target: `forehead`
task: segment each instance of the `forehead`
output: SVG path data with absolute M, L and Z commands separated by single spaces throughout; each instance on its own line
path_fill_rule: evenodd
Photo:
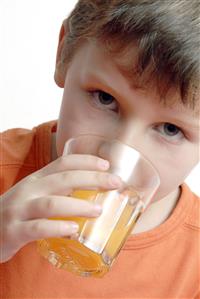
M 153 59 L 142 74 L 138 68 L 138 61 L 139 57 L 138 48 L 136 43 L 131 45 L 131 47 L 126 47 L 123 51 L 118 53 L 114 56 L 108 51 L 104 50 L 107 54 L 115 63 L 118 69 L 128 81 L 130 86 L 136 89 L 151 90 L 156 90 L 157 94 L 159 98 L 159 102 L 165 107 L 173 108 L 175 106 L 180 110 L 184 110 L 185 107 L 195 117 L 199 117 L 200 109 L 200 80 L 198 80 L 193 84 L 187 92 L 186 100 L 181 100 L 180 87 L 172 84 L 168 86 L 165 84 L 168 78 L 162 77 L 157 76 L 154 72 L 154 64 Z
M 198 96 L 196 103 L 195 109 L 193 109 L 188 106 L 183 104 L 181 100 L 180 93 L 177 87 L 172 86 L 168 89 L 167 93 L 161 96 L 158 91 L 156 77 L 150 77 L 151 71 L 151 65 L 140 77 L 136 67 L 136 63 L 138 59 L 138 49 L 136 45 L 132 45 L 132 48 L 127 48 L 120 52 L 114 55 L 110 52 L 108 47 L 104 47 L 101 42 L 95 40 L 85 42 L 77 52 L 80 52 L 81 56 L 82 64 L 84 68 L 83 73 L 89 75 L 101 74 L 101 78 L 109 76 L 116 75 L 116 72 L 123 76 L 129 85 L 131 89 L 138 90 L 144 93 L 149 94 L 154 94 L 155 98 L 163 108 L 167 108 L 174 111 L 185 114 L 186 112 L 192 117 L 199 117 L 199 106 L 200 102 L 199 93 L 195 89 L 195 96 Z M 192 89 L 189 93 L 189 96 L 193 96 L 194 92 Z

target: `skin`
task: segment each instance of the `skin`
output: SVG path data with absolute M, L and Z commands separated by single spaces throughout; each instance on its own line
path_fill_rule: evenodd
M 106 138 L 117 139 L 134 147 L 150 160 L 160 175 L 161 185 L 154 195 L 151 203 L 139 219 L 132 233 L 139 233 L 150 230 L 164 222 L 172 212 L 180 196 L 180 186 L 199 160 L 199 119 L 198 106 L 194 112 L 180 104 L 180 94 L 174 89 L 170 89 L 166 96 L 168 106 L 164 106 L 160 101 L 156 86 L 152 81 L 147 85 L 136 84 L 134 77 L 130 79 L 124 71 L 128 66 L 133 65 L 137 54 L 137 48 L 132 47 L 132 53 L 121 53 L 117 56 L 112 56 L 105 52 L 104 47 L 98 42 L 87 42 L 78 48 L 65 75 L 63 71 L 61 57 L 66 29 L 62 25 L 60 33 L 56 60 L 55 81 L 59 87 L 64 88 L 63 97 L 56 134 L 52 134 L 51 155 L 51 163 L 24 178 L 4 193 L 1 197 L 1 222 L 0 233 L 2 237 L 0 241 L 1 258 L 0 262 L 5 262 L 12 258 L 24 245 L 35 240 L 63 236 L 71 236 L 78 231 L 77 225 L 71 221 L 63 220 L 62 217 L 98 217 L 102 211 L 95 203 L 79 199 L 71 196 L 72 191 L 81 188 L 88 189 L 92 188 L 113 190 L 119 188 L 124 184 L 119 178 L 117 185 L 112 182 L 118 178 L 109 172 L 109 166 L 102 166 L 102 160 L 99 156 L 80 154 L 62 155 L 65 143 L 70 137 L 81 134 L 91 134 L 102 135 Z M 51 217 L 59 217 L 56 221 Z
M 62 26 L 59 40 L 54 78 L 57 85 L 64 89 L 58 124 L 57 132 L 52 135 L 52 161 L 62 155 L 65 142 L 73 136 L 81 134 L 93 134 L 102 135 L 107 138 L 118 139 L 133 146 L 149 159 L 159 172 L 161 183 L 153 199 L 152 203 L 142 216 L 134 230 L 135 234 L 157 226 L 167 219 L 173 210 L 180 196 L 180 186 L 199 160 L 199 114 L 179 103 L 180 97 L 178 91 L 172 88 L 166 95 L 167 101 L 171 104 L 166 107 L 159 100 L 159 93 L 153 84 L 141 88 L 131 83 L 119 67 L 119 58 L 114 58 L 104 51 L 100 42 L 86 42 L 76 52 L 64 77 L 61 71 L 61 53 L 65 32 Z M 108 105 L 101 103 L 102 92 L 107 93 L 113 97 L 113 101 Z M 164 126 L 167 122 L 179 128 L 172 137 Z M 120 59 L 123 64 L 130 63 L 129 57 L 121 55 Z

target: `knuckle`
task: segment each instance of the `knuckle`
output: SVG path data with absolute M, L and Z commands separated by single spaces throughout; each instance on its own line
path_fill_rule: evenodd
M 65 172 L 63 172 L 62 175 L 62 180 L 65 182 L 67 182 L 69 179 L 71 175 L 71 172 L 67 171 Z
M 100 172 L 96 172 L 95 175 L 95 179 L 98 183 L 99 184 L 101 185 L 105 183 L 105 176 L 101 173 Z
M 38 234 L 42 231 L 44 230 L 42 224 L 41 226 L 41 222 L 39 221 L 34 221 L 30 226 L 28 232 L 27 231 L 27 236 L 39 235 Z
M 51 211 L 55 210 L 57 204 L 54 198 L 50 197 L 47 197 L 46 200 L 45 205 L 45 209 L 47 209 L 47 211 Z
M 18 235 L 18 241 L 26 243 L 27 241 L 31 240 L 33 236 L 37 235 L 37 234 L 40 229 L 38 226 L 38 223 L 35 221 L 33 221 L 27 224 L 26 222 L 20 222 L 18 226 L 18 232 L 17 237 Z M 16 231 L 15 234 L 16 236 Z
M 13 206 L 8 206 L 4 211 L 4 218 L 6 223 L 10 222 L 10 221 L 14 220 L 14 219 L 16 216 L 16 208 Z

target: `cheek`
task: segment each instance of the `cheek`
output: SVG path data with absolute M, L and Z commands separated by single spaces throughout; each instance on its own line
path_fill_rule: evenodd
M 154 160 L 154 163 L 160 174 L 161 183 L 159 188 L 155 195 L 154 201 L 158 200 L 164 197 L 173 191 L 182 184 L 191 171 L 198 162 L 198 152 L 197 148 L 193 145 L 187 145 L 180 150 L 180 148 L 171 153 L 166 152 L 161 155 L 157 155 L 157 159 Z
M 57 137 L 56 144 L 58 156 L 61 156 L 62 154 L 65 143 L 69 138 L 82 134 L 91 134 L 104 136 L 107 138 L 113 138 L 114 134 L 117 130 L 118 123 L 113 121 L 113 118 L 109 117 L 105 117 L 105 112 L 97 110 L 89 106 L 86 100 L 83 96 L 80 91 L 71 89 L 70 91 L 66 90 L 64 91 L 62 104 L 58 121 L 57 133 Z

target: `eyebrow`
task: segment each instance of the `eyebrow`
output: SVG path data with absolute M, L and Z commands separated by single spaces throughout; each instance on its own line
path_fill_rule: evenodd
M 171 118 L 171 121 L 177 123 L 181 124 L 179 125 L 181 126 L 185 126 L 189 128 L 190 129 L 197 130 L 198 132 L 200 128 L 199 124 L 193 124 L 193 123 L 191 124 L 190 122 L 184 121 L 179 118 Z
M 128 79 L 129 86 L 133 89 L 137 90 L 141 90 L 144 91 L 148 88 L 142 85 L 138 84 L 138 81 L 134 82 L 132 77 L 131 76 L 131 71 L 126 71 L 123 69 L 119 69 L 120 73 L 127 79 Z M 200 128 L 200 118 L 198 124 L 194 124 L 186 121 L 184 121 L 179 118 L 174 118 L 169 116 L 170 120 L 174 123 L 178 123 L 181 126 L 189 127 L 191 129 L 195 130 L 199 130 Z M 109 86 L 106 81 L 97 75 L 93 70 L 89 70 L 88 74 L 89 76 L 90 77 L 104 85 L 113 93 L 115 94 L 119 94 L 113 87 Z M 163 105 L 163 107 L 165 107 L 169 108 L 171 106 L 167 105 L 165 106 Z M 161 104 L 164 104 L 162 102 L 161 100 Z M 198 117 L 200 116 L 198 112 Z M 133 77 L 133 72 L 132 75 Z M 192 111 L 194 112 L 193 109 Z
M 138 90 L 143 90 L 143 91 L 147 90 L 149 85 L 148 84 L 152 82 L 153 83 L 156 85 L 156 76 L 151 73 L 151 69 L 148 70 L 143 72 L 140 77 L 139 71 L 133 66 L 131 68 L 128 64 L 128 66 L 117 63 L 117 68 L 123 77 L 124 76 L 127 80 L 128 82 L 130 87 L 135 89 Z M 194 115 L 200 118 L 200 112 L 198 106 L 194 105 L 190 110 L 194 112 Z M 195 86 L 195 93 L 199 91 L 197 91 L 197 86 Z M 152 79 L 149 80 L 149 76 L 151 76 L 153 75 Z M 168 106 L 167 103 L 166 106 Z M 198 127 L 198 126 L 199 125 L 195 126 Z M 170 85 L 169 88 L 170 90 Z M 143 79 L 144 77 L 144 81 Z
M 147 88 L 144 81 L 142 84 L 141 79 L 143 77 L 140 77 L 139 72 L 134 67 L 130 68 L 131 67 L 124 66 L 117 64 L 117 68 L 122 76 L 126 78 L 128 82 L 130 87 L 139 90 L 146 90 Z

